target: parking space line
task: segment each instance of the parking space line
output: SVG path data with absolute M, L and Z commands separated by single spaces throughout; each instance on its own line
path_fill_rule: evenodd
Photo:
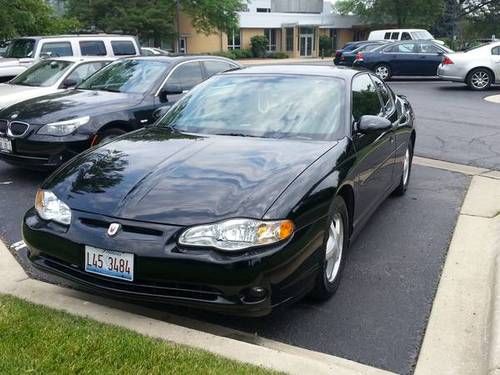
M 449 162 L 440 160 L 421 157 L 415 156 L 412 162 L 417 165 L 422 166 L 430 167 L 455 172 L 461 173 L 466 175 L 473 176 L 481 175 L 494 172 L 498 173 L 499 172 L 489 170 L 489 169 L 471 166 Z

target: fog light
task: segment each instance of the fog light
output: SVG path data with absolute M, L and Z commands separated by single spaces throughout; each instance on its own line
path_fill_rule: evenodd
M 255 303 L 260 302 L 266 298 L 268 294 L 267 290 L 263 287 L 260 286 L 256 286 L 245 290 L 243 294 L 243 301 L 247 303 Z

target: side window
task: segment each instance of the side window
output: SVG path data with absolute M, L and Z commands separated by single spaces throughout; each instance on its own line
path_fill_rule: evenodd
M 413 43 L 402 43 L 404 44 L 399 44 L 392 47 L 391 46 L 389 52 L 400 53 L 415 53 L 415 44 Z
M 107 62 L 94 62 L 92 63 L 82 64 L 75 68 L 68 76 L 65 80 L 72 80 L 79 84 L 86 79 L 109 63 Z
M 394 40 L 399 40 L 399 34 L 401 33 L 397 32 L 393 32 L 391 36 L 391 39 Z
M 130 41 L 112 41 L 111 43 L 114 55 L 117 56 L 121 56 L 136 55 L 136 50 L 134 44 Z
M 41 55 L 44 55 L 54 57 L 73 56 L 72 46 L 70 42 L 47 42 L 49 43 L 44 43 L 41 49 Z
M 368 74 L 362 74 L 354 77 L 352 84 L 352 112 L 355 122 L 359 121 L 362 116 L 367 115 L 378 115 L 382 112 L 382 108 L 378 92 L 373 82 Z
M 428 43 L 424 43 L 420 44 L 420 52 L 423 53 L 438 53 L 442 51 L 439 48 L 432 44 Z
M 391 34 L 392 33 L 388 32 L 386 33 L 385 34 L 384 39 L 388 40 L 391 39 Z
M 207 74 L 208 78 L 218 73 L 226 71 L 235 68 L 235 66 L 226 62 L 220 61 L 205 61 L 204 64 Z
M 198 62 L 190 62 L 181 65 L 177 67 L 169 78 L 166 84 L 173 85 L 178 85 L 184 90 L 189 90 L 204 80 L 202 73 L 201 64 Z
M 401 40 L 412 40 L 412 39 L 411 35 L 407 32 L 403 32 L 401 38 Z
M 80 47 L 82 56 L 106 56 L 107 54 L 105 46 L 103 41 L 99 41 L 95 40 L 97 41 L 83 41 L 79 42 Z
M 496 55 L 499 56 L 500 54 L 500 46 L 493 48 L 492 51 L 492 55 Z
M 371 77 L 379 93 L 382 100 L 383 106 L 383 111 L 381 111 L 385 114 L 390 114 L 394 111 L 395 107 L 394 99 L 392 93 L 385 83 L 381 81 L 378 77 L 372 75 Z

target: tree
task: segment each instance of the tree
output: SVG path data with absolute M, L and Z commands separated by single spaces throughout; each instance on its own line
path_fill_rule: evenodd
M 173 37 L 176 33 L 175 23 L 177 7 L 177 0 L 66 0 L 68 14 L 77 18 L 86 29 L 97 29 L 107 32 L 121 32 L 139 36 L 144 39 L 154 38 L 159 39 Z M 242 3 L 238 0 L 178 0 L 183 12 L 187 13 L 192 18 L 194 27 L 199 31 L 209 34 L 217 30 L 229 30 L 238 26 L 238 11 L 242 10 Z
M 3 9 L 0 13 L 0 40 L 12 38 L 17 36 L 32 35 L 41 35 L 63 33 L 71 31 L 77 28 L 79 23 L 74 19 L 57 17 L 50 6 L 43 0 L 0 0 L 0 9 Z

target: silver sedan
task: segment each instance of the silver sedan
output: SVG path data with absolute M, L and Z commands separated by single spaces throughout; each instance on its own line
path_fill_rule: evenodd
M 493 84 L 500 83 L 500 42 L 493 42 L 464 52 L 445 55 L 441 64 L 438 69 L 438 75 L 443 80 L 466 83 L 471 90 L 486 90 Z

